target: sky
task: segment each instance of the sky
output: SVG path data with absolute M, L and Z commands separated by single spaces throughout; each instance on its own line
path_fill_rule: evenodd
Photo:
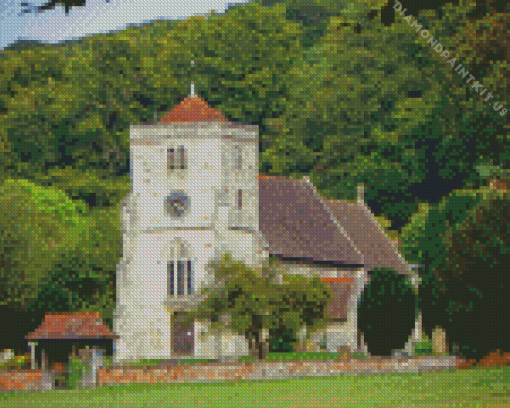
M 0 0 L 0 50 L 19 39 L 28 40 L 37 40 L 49 43 L 57 43 L 61 41 L 80 38 L 87 35 L 98 33 L 109 33 L 124 29 L 129 25 L 147 23 L 154 20 L 167 19 L 183 19 L 195 15 L 204 15 L 213 9 L 217 13 L 223 13 L 231 4 L 246 3 L 250 0 L 231 0 L 227 2 L 220 0 L 112 0 L 108 3 L 104 0 L 87 0 L 86 6 L 72 8 L 67 17 L 63 7 L 58 6 L 53 10 L 49 10 L 43 13 L 36 13 L 20 14 L 22 9 L 21 3 L 26 1 L 36 6 L 45 5 L 45 0 Z

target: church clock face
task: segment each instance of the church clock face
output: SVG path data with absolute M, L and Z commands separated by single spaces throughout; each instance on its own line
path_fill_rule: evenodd
M 181 192 L 173 192 L 165 199 L 165 203 L 166 211 L 172 216 L 176 217 L 180 217 L 186 212 L 190 205 L 190 201 L 189 197 L 185 194 Z

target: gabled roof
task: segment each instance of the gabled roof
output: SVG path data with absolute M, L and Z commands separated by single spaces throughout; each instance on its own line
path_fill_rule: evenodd
M 222 114 L 209 106 L 205 100 L 196 96 L 193 96 L 186 98 L 179 104 L 173 107 L 173 108 L 170 112 L 166 114 L 160 119 L 159 124 L 168 124 L 176 122 L 228 122 L 228 120 L 222 116 Z
M 46 315 L 39 328 L 25 337 L 28 340 L 62 340 L 66 339 L 81 340 L 88 339 L 92 340 L 99 339 L 113 339 L 119 337 L 113 333 L 105 326 L 100 317 L 98 312 L 80 312 L 78 313 L 67 313 Z
M 362 204 L 331 200 L 324 200 L 347 233 L 354 242 L 357 248 L 364 256 L 365 266 L 368 270 L 378 267 L 386 267 L 391 268 L 399 273 L 408 275 L 412 273 L 412 269 L 405 261 L 397 249 L 392 243 L 391 239 L 386 235 L 377 222 L 368 208 Z
M 335 223 L 332 216 L 311 184 L 301 180 L 295 180 L 283 177 L 275 177 L 259 175 L 259 229 L 268 243 L 270 255 L 287 258 L 299 258 L 314 261 L 353 265 L 363 265 L 363 256 L 359 253 L 351 240 Z

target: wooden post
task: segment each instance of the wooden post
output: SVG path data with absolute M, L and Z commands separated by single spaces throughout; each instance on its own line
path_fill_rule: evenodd
M 31 369 L 34 370 L 36 369 L 35 352 L 35 348 L 37 344 L 37 342 L 29 342 L 29 345 L 31 353 Z

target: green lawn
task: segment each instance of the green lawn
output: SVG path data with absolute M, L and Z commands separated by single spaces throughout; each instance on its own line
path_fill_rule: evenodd
M 294 407 L 324 408 L 338 407 L 501 407 L 510 405 L 510 367 L 506 368 L 479 368 L 468 370 L 449 370 L 435 373 L 413 374 L 391 374 L 351 377 L 344 376 L 332 377 L 303 378 L 288 380 L 242 381 L 217 384 L 159 384 L 74 390 L 52 391 L 45 393 L 21 394 L 0 394 L 0 408 L 50 407 L 54 408 L 65 407 L 81 408 L 90 407 L 170 407 L 175 408 L 204 407 L 241 407 L 245 408 Z

